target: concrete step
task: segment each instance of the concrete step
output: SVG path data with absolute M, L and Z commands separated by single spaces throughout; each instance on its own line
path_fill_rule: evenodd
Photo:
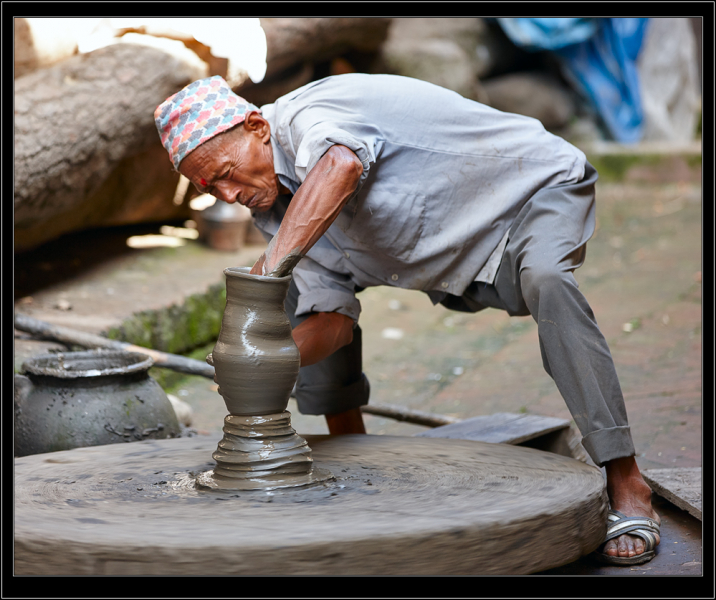
M 601 182 L 636 181 L 651 183 L 663 183 L 681 181 L 699 182 L 701 178 L 702 150 L 701 139 L 690 142 L 678 143 L 655 142 L 626 145 L 613 142 L 598 141 L 582 146 L 589 162 L 596 168 Z

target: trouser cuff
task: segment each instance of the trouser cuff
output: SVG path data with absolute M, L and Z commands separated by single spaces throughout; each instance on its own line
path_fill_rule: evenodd
M 592 459 L 600 468 L 605 463 L 613 459 L 634 456 L 635 451 L 629 425 L 603 429 L 601 429 L 590 433 L 584 436 L 581 443 Z
M 300 414 L 313 415 L 322 415 L 339 413 L 363 406 L 368 404 L 370 389 L 369 382 L 365 374 L 361 374 L 361 378 L 352 384 L 340 387 L 332 386 L 298 386 L 296 390 L 296 400 Z

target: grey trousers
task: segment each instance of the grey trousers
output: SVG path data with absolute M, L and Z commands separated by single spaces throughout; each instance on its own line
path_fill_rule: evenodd
M 555 382 L 583 436 L 582 444 L 598 466 L 610 460 L 635 454 L 623 397 L 610 351 L 590 307 L 578 287 L 572 272 L 584 263 L 587 242 L 595 230 L 595 201 L 594 186 L 598 174 L 588 163 L 584 179 L 576 184 L 566 184 L 542 189 L 527 202 L 517 216 L 510 230 L 509 239 L 493 284 L 473 282 L 461 297 L 449 295 L 441 304 L 457 311 L 476 312 L 489 307 L 504 310 L 511 316 L 532 316 L 537 324 L 543 367 Z M 369 386 L 361 367 L 361 329 L 356 328 L 353 343 L 341 349 L 320 363 L 301 369 L 297 386 L 297 399 L 300 412 L 308 414 L 329 414 L 368 404 Z M 304 319 L 295 317 L 297 290 L 294 285 L 289 291 L 286 306 L 293 327 Z

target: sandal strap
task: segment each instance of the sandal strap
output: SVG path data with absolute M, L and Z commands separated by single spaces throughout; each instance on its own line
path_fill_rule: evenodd
M 659 524 L 654 520 L 647 517 L 627 517 L 618 511 L 610 510 L 608 516 L 609 524 L 605 541 L 606 542 L 614 538 L 627 533 L 641 537 L 645 543 L 645 552 L 653 550 L 656 545 L 656 537 L 660 532 Z
M 656 546 L 656 537 L 653 532 L 646 529 L 630 529 L 630 530 L 610 536 L 608 535 L 604 541 L 605 543 L 614 538 L 627 533 L 630 535 L 637 535 L 644 540 L 644 552 L 651 552 Z
M 629 527 L 637 526 L 652 530 L 656 533 L 660 533 L 660 526 L 656 521 L 648 517 L 627 517 L 617 511 L 610 510 L 608 516 L 608 528 L 607 533 L 609 534 L 615 531 L 623 530 Z

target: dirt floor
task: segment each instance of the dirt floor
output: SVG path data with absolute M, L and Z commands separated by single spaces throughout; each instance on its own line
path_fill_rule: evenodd
M 597 231 L 588 246 L 586 263 L 575 275 L 610 346 L 622 384 L 640 469 L 702 466 L 702 313 L 701 290 L 702 222 L 700 177 L 681 177 L 667 181 L 653 173 L 638 181 L 598 182 Z M 531 318 L 512 318 L 492 308 L 472 316 L 433 306 L 423 293 L 385 287 L 361 292 L 364 369 L 371 383 L 371 402 L 397 405 L 462 418 L 501 412 L 530 413 L 572 420 L 555 386 L 541 365 L 536 325 Z M 262 250 L 260 246 L 246 248 L 232 257 L 209 251 L 192 242 L 180 249 L 129 250 L 124 243 L 128 235 L 157 228 L 148 226 L 72 235 L 35 252 L 15 257 L 16 310 L 44 319 L 97 332 L 118 318 L 153 302 L 154 290 L 165 283 L 177 289 L 161 301 L 220 280 L 221 267 L 252 263 Z M 664 573 L 701 574 L 700 523 L 667 503 L 664 509 L 672 523 L 687 523 L 662 541 L 661 552 L 674 560 L 658 558 L 645 566 L 629 570 L 633 573 L 660 574 Z M 218 434 L 226 411 L 213 383 L 200 377 L 185 378 L 172 392 L 193 406 L 195 429 L 201 434 Z M 365 420 L 368 433 L 410 436 L 425 428 L 367 414 Z M 324 418 L 300 415 L 291 400 L 294 427 L 303 434 L 327 434 Z M 53 346 L 20 339 L 16 333 L 16 368 L 22 357 Z M 580 562 L 560 574 L 611 573 Z M 147 275 L 163 254 L 169 262 L 182 265 L 167 276 L 170 267 Z M 674 549 L 679 541 L 692 543 L 687 554 L 677 556 Z M 60 298 L 72 304 L 72 310 L 57 308 Z

